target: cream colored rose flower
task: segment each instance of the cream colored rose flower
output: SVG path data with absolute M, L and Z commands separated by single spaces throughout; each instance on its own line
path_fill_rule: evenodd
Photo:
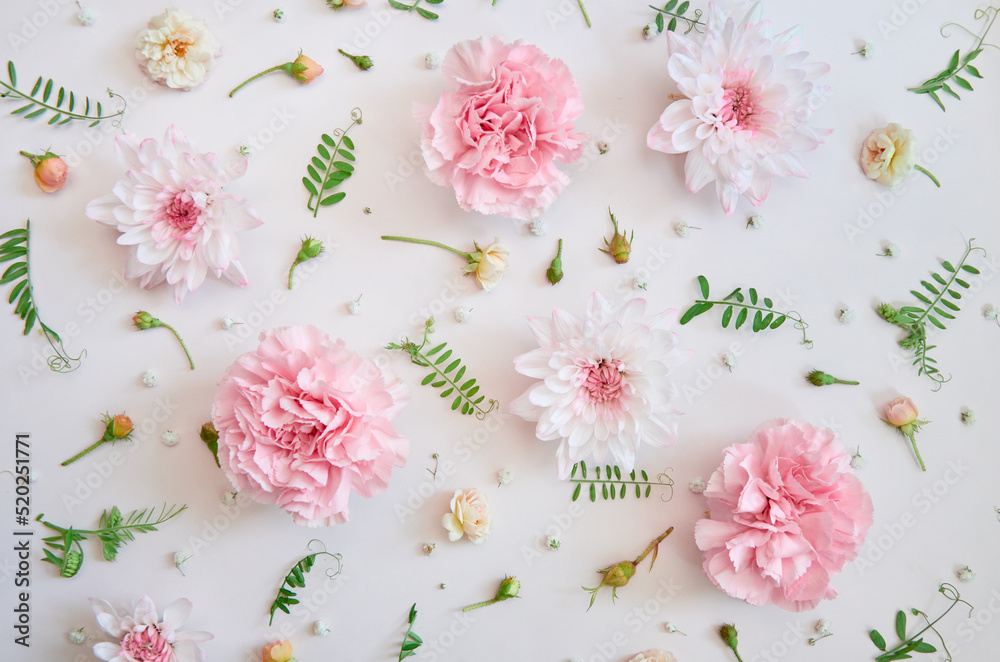
M 860 163 L 867 177 L 885 186 L 893 187 L 899 184 L 913 169 L 916 163 L 916 141 L 911 131 L 891 122 L 887 127 L 872 131 L 864 141 L 860 159 Z
M 474 274 L 480 286 L 487 292 L 491 291 L 501 280 L 507 268 L 509 259 L 509 249 L 496 238 L 487 248 L 480 249 L 476 244 L 476 249 L 466 270 Z
M 630 659 L 628 662 L 677 662 L 676 658 L 672 653 L 661 650 L 647 650 Z
M 221 48 L 215 38 L 207 29 L 203 20 L 195 19 L 182 10 L 171 9 L 152 18 L 145 29 L 137 33 L 135 56 L 139 64 L 153 80 L 174 89 L 189 90 L 202 83 L 214 64 L 214 59 L 221 54 Z
M 450 541 L 456 541 L 466 534 L 473 544 L 479 544 L 483 542 L 492 530 L 492 517 L 490 508 L 485 496 L 478 490 L 473 488 L 466 490 L 457 490 L 450 503 L 451 513 L 445 515 L 442 520 L 443 527 L 448 530 Z

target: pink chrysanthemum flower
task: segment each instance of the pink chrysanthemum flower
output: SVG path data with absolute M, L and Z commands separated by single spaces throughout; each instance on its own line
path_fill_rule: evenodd
M 817 82 L 830 70 L 828 64 L 806 61 L 808 53 L 799 49 L 800 26 L 775 35 L 770 22 L 763 19 L 762 5 L 756 4 L 739 24 L 713 3 L 709 6 L 704 37 L 668 32 L 669 50 L 668 71 L 684 98 L 670 104 L 647 134 L 647 143 L 650 148 L 670 154 L 687 154 L 685 165 L 686 187 L 695 193 L 714 180 L 717 194 L 727 215 L 732 215 L 741 194 L 757 207 L 766 200 L 773 176 L 809 176 L 798 153 L 815 149 L 829 131 L 810 128 L 808 121 L 829 90 Z
M 537 421 L 536 436 L 542 441 L 560 441 L 557 453 L 558 473 L 561 478 L 568 477 L 573 464 L 592 455 L 597 462 L 602 462 L 609 451 L 621 467 L 627 471 L 633 469 L 635 456 L 641 442 L 658 447 L 670 446 L 676 439 L 675 401 L 680 393 L 671 379 L 671 369 L 688 359 L 690 352 L 678 350 L 676 335 L 672 330 L 677 318 L 677 311 L 672 309 L 655 315 L 647 314 L 647 301 L 637 298 L 619 306 L 608 301 L 597 291 L 590 296 L 586 317 L 582 320 L 562 309 L 554 309 L 551 319 L 530 317 L 527 322 L 541 347 L 515 358 L 515 370 L 539 381 L 510 405 L 511 412 L 529 421 Z
M 108 662 L 203 662 L 207 657 L 199 645 L 214 638 L 210 633 L 197 631 L 178 632 L 190 614 L 193 605 L 186 599 L 177 600 L 166 607 L 161 621 L 153 602 L 147 595 L 137 603 L 133 614 L 120 615 L 107 601 L 96 599 L 90 599 L 99 626 L 118 642 L 102 642 L 95 645 L 92 650 L 97 657 Z
M 91 201 L 85 210 L 89 218 L 116 227 L 121 234 L 116 242 L 130 247 L 124 274 L 127 279 L 138 278 L 143 288 L 152 288 L 165 281 L 174 286 L 175 299 L 180 303 L 187 293 L 200 286 L 209 272 L 244 287 L 247 283 L 246 275 L 238 259 L 240 250 L 236 232 L 258 227 L 263 222 L 243 198 L 223 192 L 223 186 L 245 173 L 245 158 L 236 169 L 226 169 L 213 153 L 197 153 L 183 133 L 171 125 L 162 143 L 152 139 L 141 140 L 131 133 L 115 137 L 115 146 L 119 159 L 127 170 L 124 178 L 115 183 L 112 194 Z

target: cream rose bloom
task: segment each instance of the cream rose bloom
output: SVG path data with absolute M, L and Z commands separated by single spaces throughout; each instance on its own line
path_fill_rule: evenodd
M 672 653 L 661 650 L 654 649 L 652 650 L 648 650 L 638 654 L 629 660 L 628 662 L 677 662 L 676 658 Z
M 895 123 L 890 123 L 887 127 L 872 131 L 864 141 L 861 154 L 860 163 L 867 177 L 885 186 L 894 187 L 904 180 L 913 169 L 916 163 L 916 141 L 911 131 Z
M 475 275 L 476 280 L 485 291 L 489 292 L 500 282 L 507 268 L 509 260 L 509 249 L 496 237 L 493 242 L 485 248 L 481 249 L 476 244 L 476 251 L 473 255 L 467 270 Z
M 490 507 L 484 495 L 478 490 L 473 488 L 466 490 L 456 490 L 450 504 L 451 512 L 445 515 L 442 520 L 442 524 L 448 532 L 450 541 L 457 541 L 465 534 L 473 544 L 480 544 L 487 538 L 492 528 L 492 516 Z
M 152 18 L 145 29 L 137 33 L 135 56 L 139 64 L 153 80 L 174 89 L 189 90 L 202 83 L 214 64 L 214 59 L 221 54 L 221 47 L 206 27 L 204 20 L 194 18 L 182 10 L 171 9 Z

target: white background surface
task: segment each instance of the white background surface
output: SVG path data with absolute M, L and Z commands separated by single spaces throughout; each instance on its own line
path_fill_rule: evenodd
M 0 185 L 3 231 L 32 220 L 34 286 L 42 317 L 58 331 L 78 325 L 66 348 L 89 353 L 80 371 L 53 375 L 31 359 L 48 348 L 5 308 L 0 326 L 1 467 L 14 466 L 14 432 L 32 434 L 32 511 L 62 525 L 91 528 L 104 508 L 186 503 L 189 511 L 124 548 L 117 563 L 104 562 L 97 541 L 84 542 L 87 561 L 75 579 L 62 579 L 42 558 L 36 535 L 31 569 L 32 647 L 13 647 L 12 545 L 3 544 L 0 650 L 5 660 L 88 660 L 92 643 L 74 648 L 65 635 L 79 626 L 98 634 L 87 597 L 123 603 L 148 593 L 160 608 L 180 596 L 195 603 L 188 628 L 212 631 L 209 660 L 254 660 L 271 636 L 290 637 L 298 660 L 393 660 L 398 653 L 410 604 L 419 603 L 420 660 L 622 660 L 647 647 L 670 649 L 684 662 L 733 659 L 714 633 L 723 622 L 737 623 L 744 660 L 870 660 L 869 627 L 890 635 L 896 608 L 917 607 L 935 616 L 948 604 L 935 589 L 967 563 L 978 576 L 960 590 L 978 609 L 974 627 L 957 607 L 940 626 L 958 660 L 995 660 L 1000 602 L 996 388 L 1000 329 L 980 315 L 983 304 L 1000 301 L 996 212 L 998 64 L 992 50 L 979 58 L 985 80 L 946 112 L 905 90 L 941 70 L 967 37 L 941 38 L 937 29 L 952 19 L 971 25 L 973 2 L 875 2 L 765 3 L 778 30 L 803 23 L 806 50 L 832 66 L 833 95 L 813 120 L 835 132 L 805 159 L 811 178 L 775 182 L 759 231 L 743 228 L 752 209 L 744 202 L 727 220 L 710 189 L 693 196 L 684 189 L 682 159 L 647 150 L 644 136 L 675 90 L 666 74 L 666 38 L 643 42 L 639 29 L 655 15 L 641 2 L 587 2 L 595 27 L 588 30 L 570 0 L 448 0 L 437 23 L 391 10 L 380 0 L 361 10 L 332 13 L 318 0 L 285 2 L 286 23 L 271 22 L 272 5 L 253 1 L 187 2 L 181 7 L 205 19 L 225 50 L 208 82 L 188 94 L 146 85 L 132 58 L 132 35 L 164 7 L 154 2 L 91 2 L 98 23 L 81 28 L 68 2 L 42 22 L 44 2 L 5 1 L 0 24 L 4 50 L 28 85 L 39 74 L 92 98 L 109 86 L 130 99 L 124 126 L 142 137 L 158 137 L 173 122 L 203 150 L 228 158 L 247 136 L 266 142 L 230 191 L 247 197 L 266 224 L 240 236 L 250 287 L 210 281 L 177 306 L 169 290 L 116 285 L 126 255 L 114 231 L 85 218 L 84 207 L 121 177 L 110 128 L 60 127 L 0 115 Z M 681 344 L 697 353 L 676 375 L 685 393 L 679 443 L 669 450 L 641 452 L 636 464 L 653 474 L 667 468 L 678 485 L 673 499 L 570 504 L 571 486 L 555 480 L 554 445 L 535 440 L 532 424 L 506 417 L 493 427 L 449 412 L 402 354 L 386 355 L 381 346 L 436 312 L 440 339 L 450 342 L 488 394 L 506 405 L 530 384 L 512 369 L 512 357 L 535 346 L 522 318 L 561 306 L 581 314 L 589 291 L 627 298 L 631 276 L 645 267 L 653 309 L 690 306 L 700 272 L 719 290 L 744 285 L 787 298 L 809 323 L 815 349 L 802 348 L 792 327 L 761 335 L 721 329 L 716 310 L 680 329 Z M 250 505 L 228 519 L 219 500 L 229 485 L 198 438 L 223 370 L 267 327 L 313 323 L 366 356 L 385 356 L 412 387 L 412 402 L 395 423 L 412 441 L 410 464 L 373 500 L 351 499 L 351 523 L 326 530 L 300 528 L 275 506 Z M 704 576 L 692 532 L 705 503 L 685 487 L 694 476 L 710 477 L 724 449 L 772 416 L 834 426 L 851 452 L 859 445 L 869 464 L 859 474 L 874 499 L 876 519 L 861 555 L 877 560 L 868 568 L 850 564 L 834 582 L 841 597 L 803 614 L 746 605 L 721 593 Z M 537 239 L 520 223 L 458 210 L 452 194 L 401 163 L 419 152 L 412 102 L 433 103 L 445 85 L 441 72 L 423 69 L 423 54 L 484 33 L 526 39 L 567 63 L 579 82 L 587 108 L 578 128 L 611 137 L 611 151 L 568 168 L 574 184 L 544 216 L 550 233 Z M 896 349 L 897 332 L 872 312 L 882 298 L 900 305 L 940 259 L 958 260 L 969 236 L 992 253 L 959 318 L 942 334 L 936 356 L 954 379 L 936 394 Z M 311 219 L 300 180 L 321 134 L 346 125 L 353 106 L 364 108 L 364 125 L 353 130 L 359 162 L 345 201 Z M 856 162 L 867 132 L 892 120 L 914 129 L 923 150 L 949 135 L 923 157 L 944 188 L 915 173 L 896 194 L 865 179 Z M 512 248 L 512 267 L 490 296 L 460 276 L 461 259 L 432 248 L 380 242 L 384 233 L 432 238 L 461 248 L 499 236 Z M 342 578 L 324 585 L 320 560 L 299 596 L 316 606 L 267 624 L 267 610 L 279 584 L 314 536 L 345 557 Z M 483 488 L 495 509 L 495 531 L 482 546 L 449 542 L 439 522 L 454 489 Z M 603 592 L 589 614 L 582 586 L 598 582 L 597 569 L 636 555 L 667 526 L 675 526 L 651 572 L 645 563 L 614 606 Z M 67 469 L 58 463 L 100 436 L 100 413 L 125 411 L 150 433 L 119 449 L 121 465 L 101 476 L 112 449 L 106 447 Z M 900 393 L 913 397 L 929 424 L 918 438 L 929 471 L 920 473 L 906 442 L 878 420 L 881 405 Z M 59 195 L 40 194 L 18 149 L 83 155 Z M 283 288 L 288 266 L 306 232 L 326 240 L 330 255 L 278 306 L 264 303 Z M 227 91 L 250 74 L 293 58 L 300 47 L 327 70 L 307 88 L 277 73 L 227 99 Z M 620 267 L 596 250 L 610 230 L 607 206 L 636 237 L 631 263 Z M 168 331 L 134 332 L 129 317 L 145 308 L 182 332 L 198 366 L 192 373 Z M 459 607 L 490 597 L 505 573 L 520 577 L 523 597 L 460 617 Z M 813 367 L 862 382 L 862 386 L 815 389 L 802 378 Z M 553 289 L 543 276 L 559 237 L 565 238 L 565 280 Z M 844 228 L 881 198 L 889 208 L 852 241 Z M 371 55 L 377 66 L 364 74 L 335 52 L 338 46 Z M 13 484 L 1 477 L 3 533 L 13 529 Z M 831 619 L 835 635 L 810 648 L 806 643 L 816 618 Z M 180 574 L 172 565 L 173 552 L 197 545 L 208 540 Z M 33 18 L 44 26 L 17 49 L 9 38 Z M 432 485 L 426 470 L 435 451 L 449 466 Z M 723 373 L 718 356 L 729 349 L 742 352 L 735 371 Z M 540 551 L 545 534 L 557 531 L 564 546 L 557 552 Z M 670 228 L 678 219 L 703 229 L 682 240 Z M 876 257 L 888 240 L 903 248 L 897 260 Z M 514 472 L 514 483 L 498 489 L 494 476 L 502 467 Z M 851 55 L 867 39 L 876 45 L 873 60 Z M 854 324 L 841 325 L 836 314 L 848 305 L 858 311 Z M 223 332 L 219 321 L 226 313 L 249 324 Z M 451 318 L 458 303 L 474 310 L 464 326 Z M 364 313 L 350 317 L 345 304 L 362 293 Z M 317 617 L 331 624 L 329 638 L 311 635 Z M 978 411 L 974 428 L 959 423 L 963 406 Z M 159 442 L 168 428 L 182 435 L 173 449 Z M 155 390 L 140 384 L 147 368 L 160 376 Z M 436 555 L 422 555 L 423 542 L 437 542 Z M 666 619 L 688 634 L 664 634 Z

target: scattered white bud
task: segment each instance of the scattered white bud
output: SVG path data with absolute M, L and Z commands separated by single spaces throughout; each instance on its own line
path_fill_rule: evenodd
M 231 317 L 227 315 L 221 321 L 222 328 L 225 330 L 229 330 L 234 324 L 238 324 Z
M 235 501 L 238 493 L 235 491 L 227 491 L 222 495 L 222 500 L 225 505 L 232 505 Z
M 458 306 L 454 311 L 454 317 L 457 323 L 463 323 L 467 321 L 472 311 L 464 306 Z
M 168 430 L 163 433 L 161 438 L 164 445 L 171 447 L 177 445 L 179 441 L 179 434 L 173 431 Z
M 325 622 L 321 620 L 317 620 L 313 626 L 313 631 L 316 636 L 325 637 L 330 633 L 330 628 Z
M 1000 314 L 1000 310 L 996 305 L 992 304 L 986 304 L 983 308 L 982 312 L 984 317 L 989 320 L 993 321 L 998 319 L 998 314 Z
M 852 308 L 848 308 L 844 309 L 841 309 L 838 318 L 841 323 L 846 324 L 850 324 L 855 320 L 856 316 L 856 311 Z
M 84 8 L 78 0 L 76 3 L 79 10 L 77 14 L 77 19 L 83 26 L 87 27 L 92 26 L 96 19 L 96 14 L 91 8 Z
M 444 590 L 447 588 L 447 584 L 442 582 L 442 583 L 439 584 L 439 588 L 442 590 Z
M 553 535 L 547 537 L 546 541 L 546 545 L 549 549 L 554 550 L 558 550 L 561 546 L 561 539 L 558 537 Z
M 596 142 L 596 146 L 598 153 L 602 155 L 607 153 L 610 149 L 610 144 L 606 141 L 600 140 Z
M 961 413 L 961 419 L 963 423 L 969 426 L 974 425 L 977 420 L 977 416 L 975 410 L 966 410 Z
M 284 22 L 285 18 L 285 14 L 284 10 L 279 8 L 274 10 L 272 14 L 272 17 L 275 22 L 280 23 Z
M 858 452 L 852 456 L 850 464 L 853 469 L 859 470 L 865 467 L 868 461 Z
M 758 229 L 762 226 L 764 221 L 763 216 L 759 214 L 755 214 L 748 219 L 746 227 L 749 228 Z
M 183 552 L 179 551 L 174 553 L 173 560 L 174 564 L 177 569 L 183 574 L 183 568 L 191 557 Z
M 884 252 L 877 255 L 892 258 L 897 257 L 901 251 L 900 247 L 894 243 L 889 243 L 883 248 Z
M 513 475 L 511 471 L 507 469 L 503 469 L 498 472 L 497 476 L 498 482 L 498 487 L 502 485 L 506 485 L 512 482 L 513 478 Z
M 863 58 L 868 59 L 873 56 L 874 46 L 871 42 L 866 41 L 863 47 L 858 51 L 853 54 L 860 54 Z
M 423 553 L 428 556 L 434 554 L 436 547 L 436 543 L 424 543 L 422 547 Z
M 646 40 L 650 40 L 655 38 L 659 33 L 659 31 L 655 23 L 649 23 L 643 27 L 642 32 L 643 38 Z
M 733 352 L 727 352 L 721 356 L 721 360 L 722 364 L 728 368 L 731 373 L 733 369 L 737 364 L 739 359 Z
M 427 69 L 434 69 L 438 68 L 441 64 L 442 58 L 440 52 L 430 52 L 425 55 L 425 65 Z
M 536 236 L 542 236 L 546 234 L 547 228 L 546 223 L 541 220 L 534 220 L 529 224 L 529 229 L 532 234 Z
M 82 644 L 86 640 L 86 636 L 84 628 L 80 628 L 73 631 L 68 634 L 69 639 L 72 643 L 77 645 Z
M 690 230 L 695 229 L 700 229 L 690 225 L 684 222 L 678 222 L 673 225 L 673 229 L 676 235 L 682 238 L 686 237 L 690 234 Z
M 142 377 L 142 381 L 145 386 L 149 388 L 152 388 L 158 385 L 158 380 L 156 374 L 151 370 L 147 370 Z
M 238 153 L 243 156 L 253 156 L 253 148 L 247 143 L 241 143 L 237 148 Z
M 679 633 L 686 636 L 686 634 L 679 630 L 673 623 L 668 621 L 664 623 L 664 630 L 668 633 L 672 634 L 675 633 Z
M 969 582 L 973 580 L 976 574 L 967 566 L 957 571 L 956 575 L 959 580 L 963 582 Z
M 815 627 L 815 633 L 822 635 L 827 635 L 831 634 L 831 630 L 832 624 L 828 619 L 821 619 L 816 622 Z
M 703 493 L 706 488 L 706 485 L 704 481 L 701 477 L 694 477 L 689 483 L 689 490 L 694 493 L 698 494 Z
M 347 303 L 347 308 L 351 315 L 357 315 L 361 314 L 362 310 L 361 303 L 361 295 L 358 298 Z
M 369 207 L 367 206 L 363 208 L 363 213 L 367 215 L 373 214 L 372 213 L 372 209 Z
M 647 290 L 648 282 L 646 278 L 638 274 L 632 276 L 631 282 L 634 289 Z

